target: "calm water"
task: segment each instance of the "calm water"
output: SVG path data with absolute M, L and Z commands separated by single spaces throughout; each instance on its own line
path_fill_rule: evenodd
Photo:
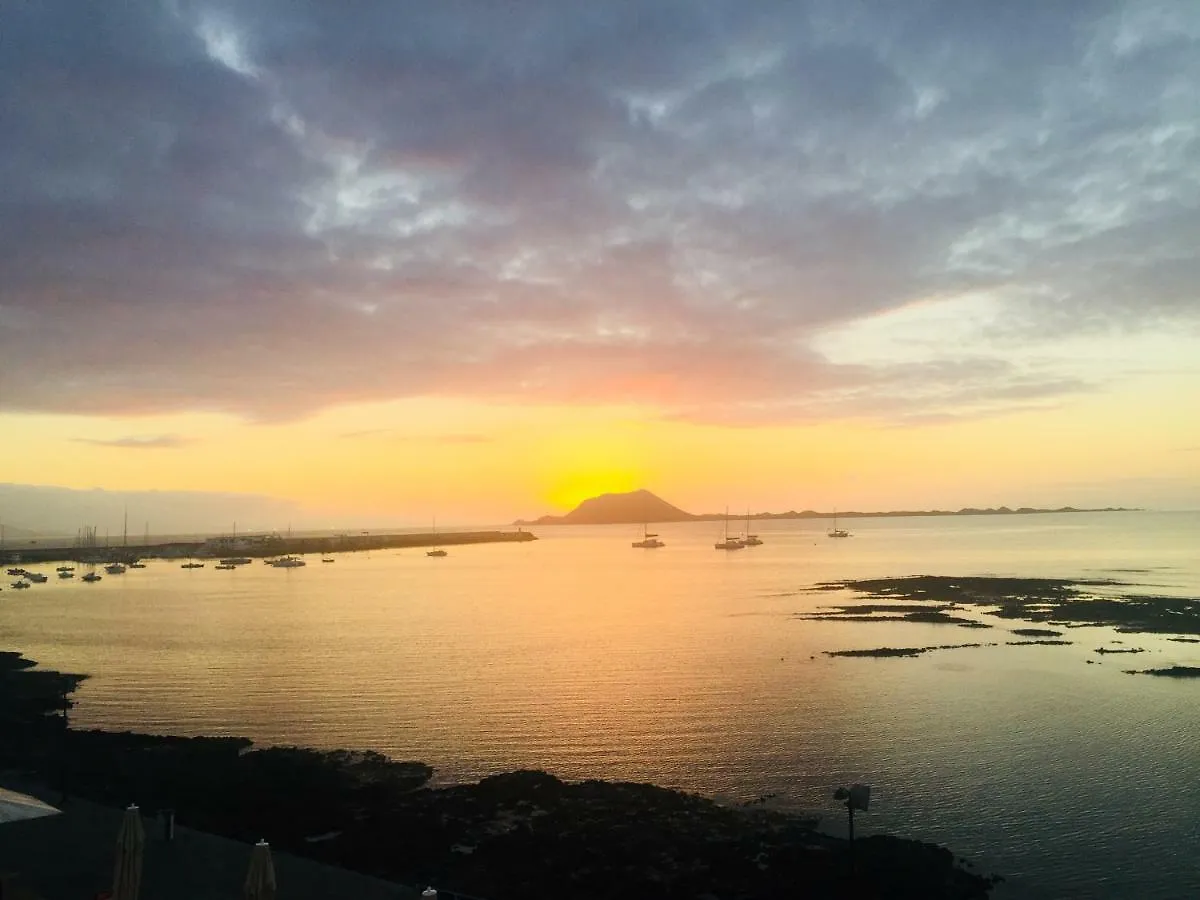
M 265 743 L 363 747 L 433 764 L 444 782 L 522 767 L 544 768 L 561 776 L 643 780 L 738 801 L 776 792 L 776 807 L 823 810 L 831 832 L 842 825 L 829 795 L 836 786 L 861 779 L 874 785 L 873 806 L 862 827 L 946 843 L 981 869 L 1008 876 L 1004 897 L 1176 898 L 1200 896 L 1200 683 L 1122 675 L 1130 663 L 1091 652 L 1114 638 L 1149 649 L 1135 665 L 1200 664 L 1200 646 L 1098 629 L 1071 630 L 1075 645 L 954 649 L 911 659 L 830 659 L 823 650 L 1006 640 L 1005 622 L 990 632 L 905 623 L 828 623 L 797 620 L 793 615 L 840 599 L 803 590 L 824 580 L 923 573 L 1128 578 L 1148 592 L 1200 596 L 1200 513 L 1131 513 L 1000 518 L 851 520 L 854 539 L 829 541 L 820 522 L 760 523 L 766 545 L 729 554 L 711 549 L 720 526 L 706 523 L 660 527 L 664 550 L 634 551 L 637 528 L 540 529 L 537 543 L 456 548 L 440 561 L 413 550 L 338 556 L 337 563 L 280 571 L 257 563 L 230 573 L 160 562 L 96 584 L 52 583 L 0 594 L 0 642 L 52 666 L 93 674 L 78 695 L 76 725 L 195 734 L 241 734 Z

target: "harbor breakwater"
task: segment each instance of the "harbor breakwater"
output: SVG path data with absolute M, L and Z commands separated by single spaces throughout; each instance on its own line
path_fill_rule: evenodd
M 345 534 L 318 536 L 250 536 L 234 539 L 218 539 L 145 543 L 134 546 L 93 547 L 30 545 L 9 548 L 6 555 L 10 561 L 22 563 L 131 561 L 156 558 L 219 558 L 227 556 L 262 558 L 289 555 L 319 554 L 491 543 L 519 543 L 537 540 L 536 535 L 523 529 L 507 531 L 457 531 L 433 533 Z

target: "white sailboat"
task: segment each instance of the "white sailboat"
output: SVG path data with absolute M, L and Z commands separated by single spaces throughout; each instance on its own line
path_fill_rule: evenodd
M 448 554 L 446 550 L 436 546 L 432 549 L 428 550 L 425 554 L 429 557 L 446 557 Z M 432 524 L 432 533 L 436 541 L 436 517 L 434 517 Z
M 720 550 L 732 550 L 743 549 L 745 545 L 743 542 L 735 538 L 730 539 L 728 529 L 729 520 L 728 513 L 728 507 L 725 512 L 724 527 L 724 539 L 714 544 L 714 548 Z
M 828 538 L 847 538 L 852 536 L 851 533 L 838 527 L 837 513 L 835 509 L 833 519 L 833 526 L 827 534 Z
M 639 541 L 635 541 L 630 545 L 634 548 L 653 549 L 664 547 L 665 543 L 660 540 L 657 534 L 648 532 L 648 523 L 643 523 L 643 539 Z
M 749 510 L 748 508 L 746 519 L 746 531 L 741 541 L 744 546 L 759 546 L 764 543 L 757 535 L 750 532 L 751 519 Z

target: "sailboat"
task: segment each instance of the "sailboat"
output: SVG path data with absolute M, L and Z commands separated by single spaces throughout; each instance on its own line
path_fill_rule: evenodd
M 104 566 L 106 573 L 112 575 L 120 575 L 126 572 L 127 566 L 121 562 L 121 558 L 127 558 L 128 542 L 128 536 L 127 529 L 128 521 L 127 510 L 124 515 L 123 530 L 122 554 L 113 553 L 110 557 L 110 562 Z
M 731 539 L 728 532 L 728 526 L 729 520 L 728 513 L 728 509 L 726 509 L 724 524 L 724 539 L 714 544 L 714 548 L 720 550 L 735 550 L 744 548 L 745 544 L 741 541 L 735 538 Z
M 755 534 L 749 532 L 751 519 L 748 509 L 746 519 L 746 531 L 741 541 L 744 546 L 760 546 L 764 542 Z
M 828 537 L 833 538 L 847 538 L 852 536 L 851 533 L 838 527 L 837 522 L 837 514 L 835 509 L 833 520 L 833 526 L 827 534 Z
M 647 523 L 643 523 L 643 540 L 632 542 L 631 546 L 634 548 L 652 549 L 664 547 L 665 543 L 658 539 L 657 533 L 649 533 Z
M 444 557 L 448 555 L 447 551 L 440 547 L 435 546 L 434 548 L 427 551 L 426 554 L 429 557 Z M 432 534 L 436 540 L 436 517 L 434 517 L 432 525 Z
M 138 558 L 134 557 L 132 561 L 128 565 L 129 568 L 138 569 L 143 569 L 147 567 L 144 563 L 140 562 Z M 142 548 L 149 547 L 149 539 L 148 520 L 145 524 L 145 530 Z M 143 554 L 145 551 L 143 548 Z

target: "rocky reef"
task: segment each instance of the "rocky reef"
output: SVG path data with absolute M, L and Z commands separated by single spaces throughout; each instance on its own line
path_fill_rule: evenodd
M 1200 667 L 1178 666 L 1141 670 L 1127 670 L 1127 674 L 1142 674 L 1162 677 L 1177 678 L 1200 678 Z
M 968 643 L 964 644 L 936 645 L 908 648 L 897 648 L 887 647 L 868 649 L 858 649 L 834 651 L 826 651 L 826 655 L 833 657 L 874 657 L 878 658 L 899 657 L 913 657 L 937 650 L 976 648 L 987 646 L 995 646 L 995 644 Z
M 813 591 L 854 591 L 875 600 L 893 601 L 893 606 L 876 603 L 836 606 L 801 617 L 810 619 L 881 618 L 878 613 L 901 613 L 896 618 L 916 621 L 964 624 L 961 616 L 949 616 L 949 612 L 973 607 L 995 617 L 1063 627 L 1108 626 L 1122 633 L 1146 633 L 1176 635 L 1200 635 L 1200 598 L 1145 595 L 1128 590 L 1136 585 L 1111 579 L 1080 579 L 1020 578 L 980 576 L 968 577 L 919 575 L 905 577 L 839 581 L 816 585 Z

